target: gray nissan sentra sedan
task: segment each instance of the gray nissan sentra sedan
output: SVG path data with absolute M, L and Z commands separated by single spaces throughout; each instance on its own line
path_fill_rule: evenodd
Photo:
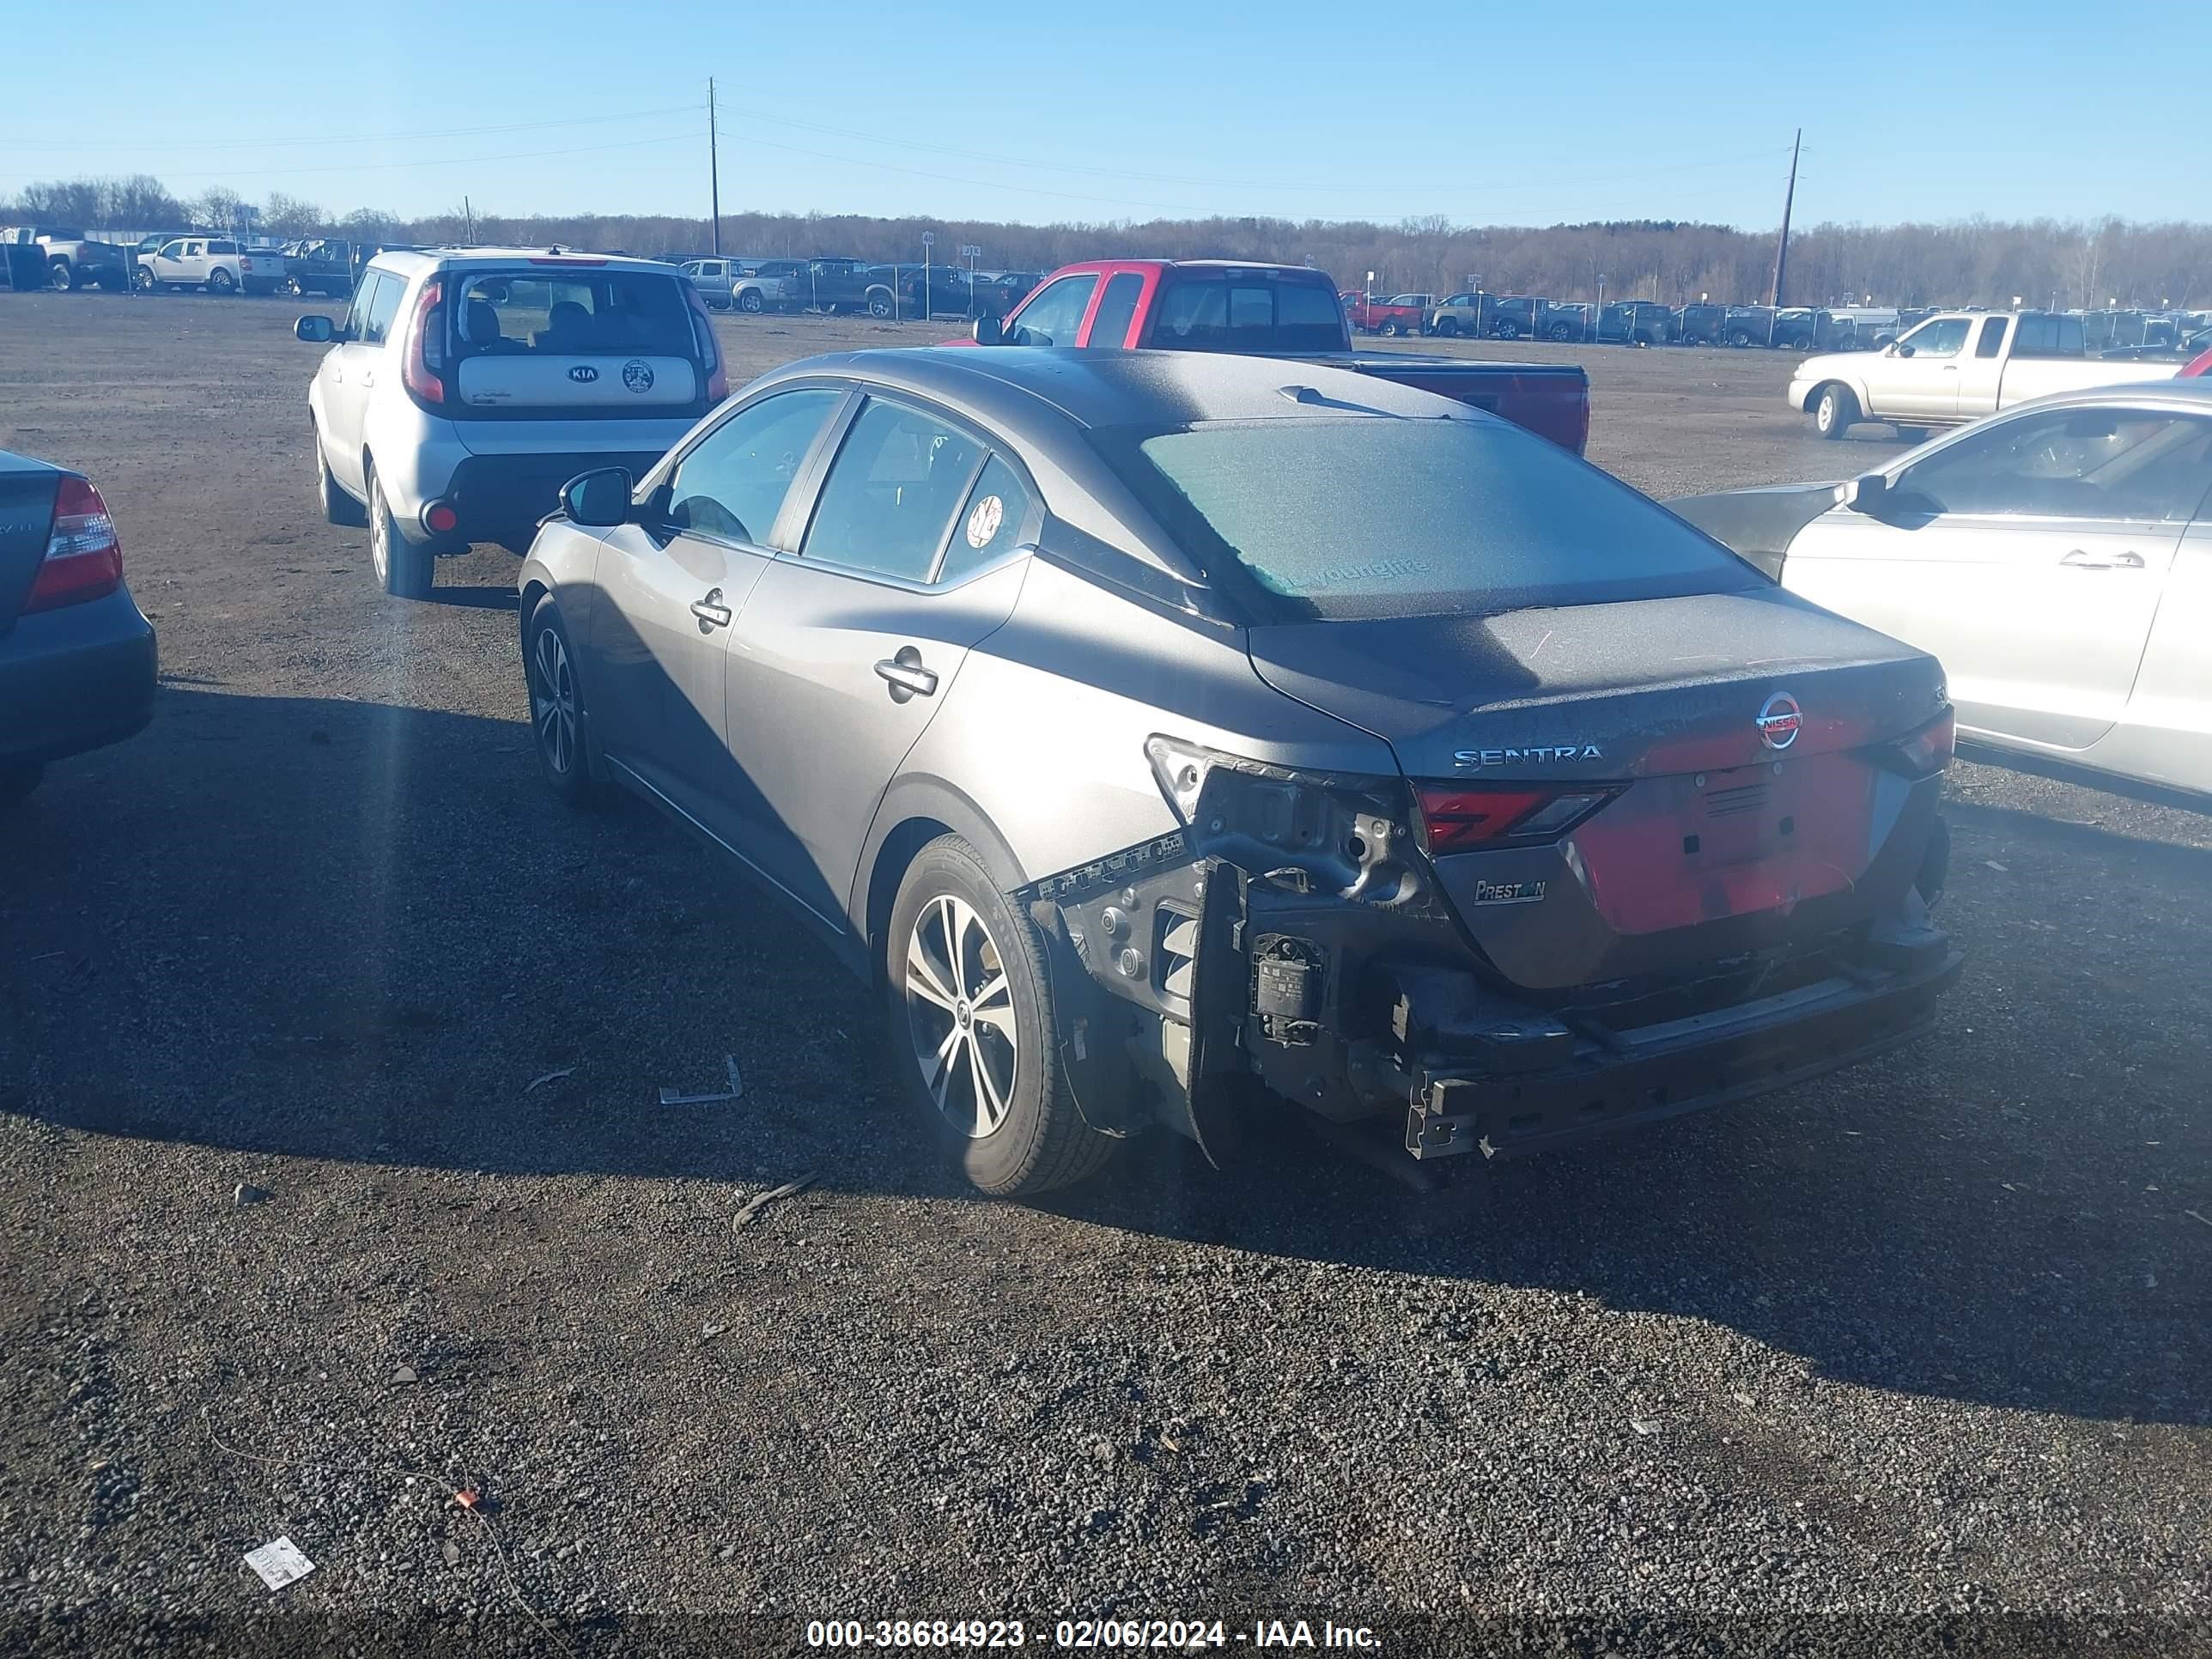
M 1948 855 L 1936 808 L 1954 727 L 1936 660 L 1803 601 L 1634 491 L 1542 440 L 1461 404 L 1323 367 L 1212 356 L 1000 349 L 866 352 L 802 361 L 753 383 L 637 481 L 613 468 L 572 480 L 520 574 L 522 643 L 540 761 L 553 789 L 578 801 L 617 781 L 658 802 L 767 882 L 882 994 L 901 1085 L 988 1193 L 1027 1194 L 1084 1176 L 1136 1129 L 1165 1122 L 1215 1155 L 1269 1110 L 1375 1121 L 1413 1158 L 1514 1154 L 1779 1088 L 1919 1036 L 1961 961 L 1929 918 Z

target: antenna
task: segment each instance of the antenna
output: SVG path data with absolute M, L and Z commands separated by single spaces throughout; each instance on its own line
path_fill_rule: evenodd
M 1800 149 L 1802 146 L 1802 128 L 1799 128 L 1793 142 L 1792 160 L 1773 272 L 1772 289 L 1770 305 L 1777 310 L 1783 306 L 1791 215 Z

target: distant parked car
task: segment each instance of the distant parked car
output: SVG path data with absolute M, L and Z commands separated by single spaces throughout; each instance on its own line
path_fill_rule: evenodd
M 1676 316 L 1676 343 L 1686 345 L 1717 345 L 1725 342 L 1728 307 L 1717 304 L 1700 302 L 1682 306 Z
M 735 259 L 705 258 L 685 262 L 680 267 L 711 308 L 736 310 L 750 314 L 797 308 L 799 290 L 789 275 L 765 274 Z
M 331 523 L 368 527 L 372 571 L 386 592 L 423 598 L 434 585 L 434 556 L 483 540 L 526 550 L 538 520 L 554 509 L 563 482 L 594 466 L 621 464 L 641 473 L 728 392 L 725 367 L 703 299 L 678 270 L 655 261 L 489 247 L 381 253 L 368 264 L 343 325 L 323 315 L 300 318 L 295 331 L 303 342 L 328 346 L 308 389 L 320 504 Z
M 1601 310 L 1596 325 L 1596 338 L 1601 342 L 1659 346 L 1668 343 L 1674 334 L 1674 314 L 1669 307 L 1654 301 L 1629 301 L 1608 302 Z
M 329 239 L 307 239 L 289 244 L 283 252 L 282 291 L 294 296 L 317 295 L 335 298 L 349 297 L 357 280 L 359 269 L 365 257 L 359 245 L 349 240 Z
M 143 292 L 157 292 L 187 287 L 200 288 L 215 295 L 276 293 L 286 273 L 282 255 L 248 252 L 233 238 L 195 236 L 174 240 L 151 254 L 140 256 L 136 285 Z
M 35 787 L 50 762 L 122 740 L 144 727 L 151 715 L 155 694 L 157 650 L 155 631 L 125 585 L 121 551 L 114 525 L 98 489 L 80 472 L 0 451 L 0 808 L 19 801 Z
M 119 291 L 129 283 L 130 259 L 123 246 L 89 238 L 82 229 L 46 226 L 24 226 L 0 229 L 0 242 L 37 246 L 46 264 L 46 281 L 52 288 L 65 292 L 88 284 Z
M 1931 653 L 1942 662 L 1962 738 L 2166 786 L 2212 793 L 2212 693 L 2204 642 L 2212 628 L 2212 519 L 2204 509 L 2212 467 L 2212 382 L 2172 379 L 2065 393 L 2011 409 L 1917 447 L 1850 483 L 1782 486 L 1686 498 L 1668 505 L 1808 600 Z

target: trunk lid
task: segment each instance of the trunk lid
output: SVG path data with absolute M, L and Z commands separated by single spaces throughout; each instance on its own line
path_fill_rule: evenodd
M 1899 896 L 1916 867 L 1933 793 L 1875 762 L 1867 750 L 1915 732 L 1943 712 L 1941 666 L 1923 653 L 1771 588 L 1749 592 L 1466 616 L 1263 627 L 1250 631 L 1254 665 L 1271 685 L 1389 741 L 1408 778 L 1467 788 L 1596 785 L 1610 798 L 1563 838 L 1443 854 L 1435 863 L 1468 930 L 1508 978 L 1528 988 L 1560 989 L 1680 967 L 1847 925 Z M 1761 729 L 1761 719 L 1790 708 L 1799 723 Z
M 56 487 L 61 475 L 50 465 L 0 451 L 0 637 L 10 633 L 46 553 L 51 534 Z

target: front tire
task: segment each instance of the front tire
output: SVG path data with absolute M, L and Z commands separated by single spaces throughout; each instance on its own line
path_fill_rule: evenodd
M 155 293 L 156 287 L 155 280 L 149 270 L 142 268 L 137 270 L 133 279 L 133 285 L 137 291 L 143 294 Z
M 1084 1121 L 1059 1060 L 1059 1033 L 1043 939 L 1033 922 L 1010 905 L 969 844 L 954 834 L 930 842 L 908 867 L 892 908 L 883 962 L 891 1062 L 902 1094 L 955 1151 L 970 1182 L 995 1196 L 1028 1196 L 1079 1181 L 1108 1162 L 1119 1143 Z
M 1814 400 L 1814 413 L 1816 433 L 1824 439 L 1840 440 L 1845 436 L 1850 427 L 1860 418 L 1860 412 L 1855 395 L 1846 387 L 1836 383 L 1828 383 L 1821 387 Z
M 1387 319 L 1381 324 L 1376 331 L 1382 337 L 1395 337 L 1401 332 L 1400 325 L 1394 319 Z
M 319 497 L 327 521 L 335 526 L 358 528 L 368 526 L 367 511 L 337 483 L 329 469 L 318 430 L 311 426 L 311 441 L 314 447 Z
M 1455 318 L 1446 317 L 1437 325 L 1436 333 L 1443 337 L 1455 337 L 1459 332 L 1459 323 Z
M 867 302 L 867 309 L 870 315 L 878 319 L 891 319 L 896 307 L 890 295 L 879 294 L 870 296 Z
M 1510 322 L 1501 322 L 1494 326 L 1494 335 L 1498 340 L 1509 342 L 1517 340 L 1519 334 L 1517 325 Z
M 367 472 L 372 571 L 381 590 L 397 598 L 427 599 L 434 586 L 434 555 L 429 544 L 411 541 L 399 526 L 385 500 L 372 466 Z
M 765 309 L 765 301 L 758 290 L 747 290 L 740 295 L 737 301 L 737 308 L 744 313 L 758 315 Z
M 574 653 L 554 598 L 549 593 L 539 600 L 531 616 L 525 662 L 535 748 L 542 776 L 555 793 L 573 806 L 592 805 L 604 797 L 604 789 L 595 774 Z
M 49 264 L 49 284 L 55 291 L 64 292 L 72 291 L 78 284 L 74 265 L 68 259 L 54 259 Z

